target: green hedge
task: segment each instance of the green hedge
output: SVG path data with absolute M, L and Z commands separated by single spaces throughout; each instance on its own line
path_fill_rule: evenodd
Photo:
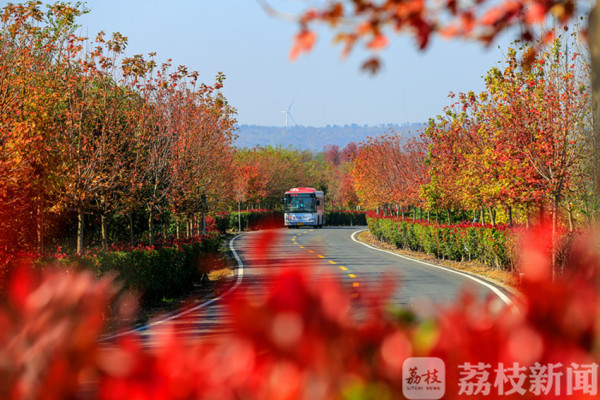
M 196 284 L 200 282 L 203 274 L 209 272 L 210 266 L 208 260 L 215 260 L 211 255 L 217 252 L 221 241 L 219 235 L 211 235 L 193 243 L 175 244 L 171 247 L 131 249 L 119 251 L 99 252 L 95 254 L 72 258 L 65 263 L 71 263 L 94 270 L 98 276 L 108 273 L 116 273 L 116 280 L 122 285 L 121 290 L 138 292 L 141 296 L 142 302 L 152 304 L 161 302 L 163 298 L 176 298 L 190 292 Z
M 251 230 L 269 227 L 280 227 L 284 226 L 284 219 L 282 211 L 260 210 L 244 211 L 240 212 L 242 230 Z M 354 226 L 367 225 L 366 212 L 346 211 L 327 211 L 325 214 L 325 224 L 328 226 Z M 217 228 L 220 232 L 224 233 L 228 231 L 238 231 L 238 213 L 234 211 L 230 212 L 223 212 L 216 215 L 215 218 Z
M 281 211 L 265 210 L 254 210 L 252 211 L 243 211 L 240 213 L 242 230 L 252 230 L 270 227 L 281 227 L 284 225 L 283 214 Z M 228 231 L 238 231 L 238 212 L 235 211 L 218 213 L 215 217 L 217 228 L 222 234 Z
M 328 226 L 354 226 L 367 225 L 366 215 L 365 212 L 347 211 L 327 211 L 325 214 L 325 224 Z
M 392 218 L 380 218 L 368 217 L 367 221 L 370 232 L 379 240 L 387 242 L 400 248 L 424 252 L 442 259 L 462 261 L 472 259 L 497 268 L 511 269 L 513 264 L 509 251 L 511 231 L 503 227 L 475 226 L 471 224 L 443 225 L 421 221 L 414 222 Z

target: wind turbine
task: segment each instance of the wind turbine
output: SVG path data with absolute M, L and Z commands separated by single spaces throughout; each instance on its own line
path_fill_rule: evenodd
M 295 125 L 297 125 L 290 112 L 292 106 L 295 100 L 296 99 L 292 100 L 292 101 L 287 109 L 288 110 L 283 110 L 279 112 L 281 113 L 285 113 L 285 127 L 287 130 L 288 126 L 288 116 L 294 124 Z

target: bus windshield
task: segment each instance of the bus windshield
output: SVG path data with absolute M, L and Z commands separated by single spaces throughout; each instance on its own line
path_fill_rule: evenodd
M 305 197 L 289 197 L 285 196 L 285 212 L 316 212 L 316 203 L 315 198 Z

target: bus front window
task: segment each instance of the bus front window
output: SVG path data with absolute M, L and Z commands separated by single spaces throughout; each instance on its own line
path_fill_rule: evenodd
M 285 205 L 285 212 L 315 212 L 316 208 L 315 199 L 313 198 L 294 197 L 290 198 L 286 198 Z

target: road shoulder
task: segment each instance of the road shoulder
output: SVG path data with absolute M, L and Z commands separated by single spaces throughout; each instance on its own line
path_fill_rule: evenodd
M 357 240 L 378 249 L 388 251 L 410 259 L 457 271 L 477 277 L 484 280 L 509 292 L 515 295 L 519 294 L 516 288 L 518 280 L 515 273 L 507 271 L 491 268 L 477 261 L 470 261 L 462 262 L 447 260 L 442 260 L 430 255 L 424 253 L 396 248 L 396 246 L 378 240 L 372 235 L 368 229 L 366 229 L 355 235 Z

